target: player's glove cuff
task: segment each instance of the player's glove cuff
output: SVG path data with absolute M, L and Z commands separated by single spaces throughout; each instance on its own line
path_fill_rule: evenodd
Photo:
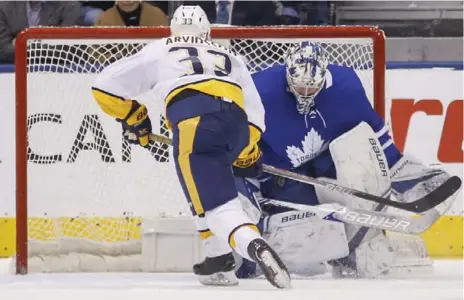
M 259 152 L 259 155 L 257 159 L 252 159 L 250 158 L 245 164 L 245 161 L 240 161 L 238 160 L 233 164 L 232 169 L 234 176 L 238 177 L 249 178 L 257 178 L 262 176 L 262 171 L 261 152 Z
M 257 162 L 261 157 L 262 154 L 258 146 L 256 144 L 251 147 L 251 150 L 249 150 L 251 146 L 247 146 L 242 152 L 233 164 L 234 167 L 243 168 L 247 168 L 251 166 Z

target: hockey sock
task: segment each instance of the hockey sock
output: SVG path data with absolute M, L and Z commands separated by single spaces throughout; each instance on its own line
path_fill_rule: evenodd
M 249 216 L 245 212 L 242 207 L 240 200 L 236 198 L 210 211 L 206 212 L 206 216 L 207 224 L 212 233 L 224 242 L 229 244 L 240 255 L 245 258 L 250 259 L 247 250 L 248 244 L 253 240 L 257 238 L 262 238 L 257 228 L 253 223 Z
M 229 237 L 229 243 L 234 250 L 243 257 L 247 259 L 252 260 L 248 253 L 248 247 L 251 242 L 256 239 L 262 239 L 256 226 L 251 224 L 243 224 L 233 230 Z

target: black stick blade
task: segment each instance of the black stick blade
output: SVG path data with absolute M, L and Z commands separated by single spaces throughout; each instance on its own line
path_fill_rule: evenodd
M 427 195 L 415 201 L 407 203 L 394 201 L 389 199 L 358 191 L 349 189 L 337 191 L 344 193 L 351 194 L 360 198 L 382 204 L 397 208 L 403 210 L 416 213 L 421 213 L 427 211 L 443 202 L 455 193 L 461 186 L 462 181 L 458 176 L 453 176 L 448 179 L 441 185 L 433 191 Z
M 429 194 L 413 202 L 409 203 L 403 203 L 406 208 L 403 208 L 406 210 L 419 213 L 424 212 L 442 203 L 456 192 L 461 187 L 462 181 L 458 176 L 452 176 L 441 185 Z

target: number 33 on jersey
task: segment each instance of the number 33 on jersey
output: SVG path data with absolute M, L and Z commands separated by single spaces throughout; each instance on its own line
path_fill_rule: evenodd
M 149 44 L 135 55 L 120 60 L 105 68 L 93 86 L 93 94 L 102 109 L 108 114 L 116 118 L 122 119 L 129 113 L 131 106 L 125 101 L 152 90 L 163 98 L 167 107 L 173 98 L 185 89 L 191 89 L 234 102 L 247 113 L 249 122 L 261 132 L 265 130 L 264 119 L 264 110 L 260 98 L 245 64 L 241 58 L 217 43 L 194 36 L 185 35 L 160 39 Z

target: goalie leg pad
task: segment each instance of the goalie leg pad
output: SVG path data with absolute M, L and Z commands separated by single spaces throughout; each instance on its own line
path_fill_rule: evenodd
M 391 189 L 390 175 L 385 156 L 373 130 L 367 123 L 362 122 L 353 129 L 334 140 L 329 146 L 337 174 L 337 183 L 344 186 L 380 196 L 387 195 Z M 340 194 L 327 189 L 316 187 L 316 193 L 320 202 L 325 203 L 337 202 L 345 206 L 367 210 L 380 210 L 384 208 L 375 203 L 354 197 Z M 348 241 L 358 234 L 359 226 L 346 225 Z M 367 235 L 381 231 L 371 229 Z
M 337 260 L 333 266 L 332 273 L 335 278 L 345 277 L 366 278 L 374 278 L 379 276 L 388 274 L 395 260 L 395 255 L 387 237 L 383 234 L 378 234 L 360 244 L 348 257 L 341 260 Z
M 350 131 L 335 139 L 329 146 L 336 170 L 338 184 L 379 196 L 385 196 L 390 193 L 391 187 L 390 174 L 385 156 L 378 140 L 372 128 L 366 123 L 362 122 Z M 371 277 L 385 272 L 393 260 L 388 241 L 381 230 L 364 228 L 358 226 L 346 224 L 345 227 L 349 244 L 350 252 L 354 252 L 350 257 L 356 261 L 345 264 L 345 267 L 356 267 L 357 276 L 367 276 Z M 354 197 L 339 194 L 329 190 L 316 187 L 316 192 L 321 203 L 337 202 L 348 207 L 370 210 L 383 210 L 384 206 Z M 373 252 L 384 253 L 385 259 Z M 375 241 L 375 250 L 372 246 L 370 241 Z
M 313 276 L 325 272 L 326 268 L 322 263 L 327 261 L 344 257 L 348 255 L 348 245 L 344 228 L 344 224 L 320 219 L 309 212 L 290 211 L 270 216 L 264 219 L 264 230 L 263 235 L 270 245 L 286 263 L 290 273 L 305 276 Z

